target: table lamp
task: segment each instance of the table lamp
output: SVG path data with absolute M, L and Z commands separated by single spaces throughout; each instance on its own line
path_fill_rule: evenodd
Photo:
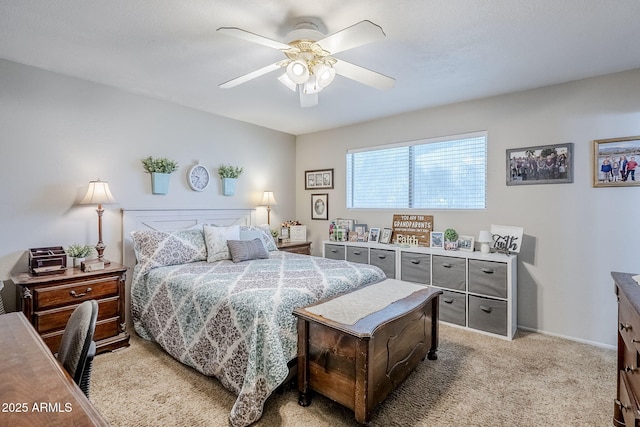
M 103 258 L 103 252 L 106 247 L 102 240 L 102 218 L 104 211 L 102 207 L 103 204 L 112 204 L 116 202 L 110 190 L 108 183 L 98 179 L 95 181 L 90 181 L 87 193 L 80 203 L 83 204 L 97 205 L 96 211 L 98 215 L 98 242 L 96 246 L 96 250 L 98 254 L 98 260 L 104 263 L 106 265 L 111 262 Z
M 479 231 L 478 242 L 482 244 L 480 249 L 482 253 L 490 253 L 490 248 L 489 243 L 493 242 L 492 234 L 488 231 L 484 230 L 484 231 Z
M 268 220 L 268 225 L 270 225 L 270 216 L 271 206 L 277 206 L 277 202 L 272 191 L 264 191 L 261 206 L 266 206 L 267 208 Z

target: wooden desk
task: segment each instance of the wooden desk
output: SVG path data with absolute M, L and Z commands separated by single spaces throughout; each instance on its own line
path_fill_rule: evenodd
M 21 312 L 0 315 L 0 359 L 1 363 L 0 374 L 0 425 L 5 426 L 11 425 L 24 427 L 33 426 L 109 426 L 106 422 L 55 358 L 42 339 Z

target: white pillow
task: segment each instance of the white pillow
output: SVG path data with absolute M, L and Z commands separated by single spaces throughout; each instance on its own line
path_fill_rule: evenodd
M 235 225 L 224 227 L 205 225 L 203 227 L 207 251 L 207 262 L 213 262 L 226 259 L 232 259 L 227 245 L 227 240 L 239 240 L 239 226 Z

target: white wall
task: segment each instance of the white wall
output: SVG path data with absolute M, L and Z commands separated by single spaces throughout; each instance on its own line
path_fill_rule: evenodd
M 296 159 L 296 218 L 308 226 L 315 254 L 321 254 L 321 241 L 328 237 L 328 221 L 310 220 L 310 195 L 316 191 L 304 190 L 304 170 L 335 168 L 335 189 L 329 191 L 329 218 L 353 218 L 370 226 L 390 226 L 392 215 L 403 211 L 347 210 L 345 203 L 345 153 L 348 148 L 369 146 L 484 130 L 488 130 L 488 182 L 487 209 L 482 211 L 420 211 L 434 216 L 435 230 L 453 227 L 462 235 L 475 235 L 492 224 L 524 226 L 525 237 L 518 267 L 518 324 L 523 327 L 609 346 L 616 346 L 616 302 L 610 271 L 640 272 L 640 189 L 635 187 L 613 188 L 592 188 L 592 140 L 607 138 L 640 135 L 640 70 L 628 72 L 487 99 L 409 113 L 376 121 L 298 137 Z M 506 149 L 567 142 L 575 143 L 574 182 L 570 184 L 506 186 Z
M 85 192 L 89 181 L 99 178 L 108 182 L 119 205 L 105 206 L 103 239 L 107 247 L 104 257 L 121 262 L 121 229 L 120 208 L 256 208 L 266 188 L 274 191 L 279 204 L 272 212 L 272 224 L 294 216 L 294 180 L 295 140 L 294 136 L 231 120 L 89 82 L 67 77 L 4 60 L 0 60 L 0 238 L 0 280 L 6 281 L 2 296 L 10 310 L 14 304 L 14 286 L 8 281 L 10 274 L 27 270 L 26 250 L 33 247 L 67 245 L 76 242 L 94 245 L 98 240 L 96 207 L 75 206 Z M 164 196 L 151 194 L 150 176 L 143 171 L 140 160 L 150 155 L 172 158 L 180 163 L 180 169 L 172 175 L 169 193 Z M 244 167 L 245 172 L 238 180 L 235 197 L 222 196 L 216 169 L 223 162 Z M 209 168 L 216 179 L 205 192 L 192 192 L 185 179 L 188 168 L 198 160 Z M 265 208 L 256 209 L 257 223 L 267 223 Z

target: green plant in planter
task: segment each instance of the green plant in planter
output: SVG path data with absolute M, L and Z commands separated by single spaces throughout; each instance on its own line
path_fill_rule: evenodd
M 67 255 L 73 258 L 85 258 L 93 252 L 94 248 L 88 245 L 83 245 L 75 243 L 68 247 L 65 251 Z
M 453 229 L 449 228 L 444 231 L 444 237 L 446 241 L 453 242 L 457 242 L 458 237 L 458 233 Z
M 230 165 L 228 165 L 223 164 L 219 166 L 218 171 L 220 178 L 232 178 L 237 179 L 243 172 L 243 168 L 239 167 L 235 167 Z
M 146 158 L 141 160 L 144 170 L 149 173 L 165 173 L 169 174 L 172 173 L 178 169 L 178 164 L 176 161 L 170 160 L 167 158 L 154 158 L 150 156 Z

